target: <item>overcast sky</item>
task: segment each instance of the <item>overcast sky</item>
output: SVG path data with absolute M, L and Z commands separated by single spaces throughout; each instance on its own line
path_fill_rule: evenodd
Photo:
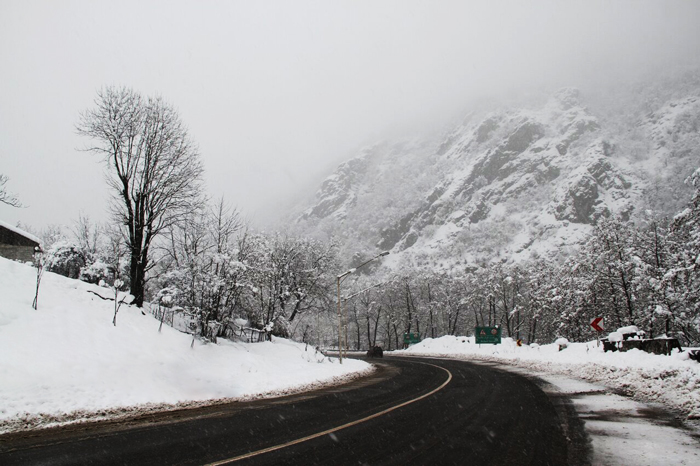
M 256 222 L 266 222 L 299 191 L 313 192 L 317 182 L 362 145 L 402 128 L 412 130 L 433 125 L 466 108 L 471 98 L 487 95 L 505 95 L 530 86 L 559 87 L 610 76 L 624 81 L 643 68 L 672 66 L 700 58 L 700 1 L 458 1 L 196 1 L 0 0 L 0 172 L 10 177 L 7 188 L 29 207 L 17 210 L 0 204 L 0 221 L 25 223 L 39 229 L 49 224 L 70 224 L 81 212 L 103 221 L 108 194 L 99 157 L 77 150 L 87 144 L 74 133 L 79 113 L 92 106 L 97 89 L 107 85 L 129 86 L 146 95 L 159 94 L 176 107 L 201 151 L 209 196 L 224 197 Z

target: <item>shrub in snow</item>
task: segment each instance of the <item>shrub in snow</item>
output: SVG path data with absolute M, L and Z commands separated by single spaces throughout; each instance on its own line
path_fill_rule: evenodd
M 555 342 L 556 345 L 558 345 L 560 351 L 568 347 L 569 343 L 568 339 L 564 338 L 558 338 Z
M 290 334 L 290 329 L 289 322 L 284 319 L 277 319 L 276 321 L 270 322 L 265 325 L 263 329 L 267 334 L 284 338 L 288 338 Z
M 159 290 L 155 297 L 158 307 L 154 317 L 160 320 L 159 332 L 161 332 L 163 324 L 167 319 L 172 327 L 174 318 L 174 311 L 173 306 L 180 292 L 177 288 L 171 287 L 167 287 Z
M 114 276 L 114 268 L 109 265 L 99 258 L 98 260 L 82 268 L 80 272 L 79 279 L 82 281 L 93 284 L 99 284 L 102 282 L 109 284 Z
M 48 271 L 59 274 L 72 279 L 78 279 L 82 269 L 86 263 L 86 255 L 78 246 L 64 241 L 60 241 L 51 246 L 46 255 L 45 267 Z

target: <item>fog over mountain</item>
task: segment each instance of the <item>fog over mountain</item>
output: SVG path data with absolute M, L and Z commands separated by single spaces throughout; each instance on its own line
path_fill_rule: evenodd
M 700 165 L 700 74 L 699 70 L 644 77 L 612 87 L 581 90 L 570 87 L 508 105 L 501 102 L 482 102 L 464 115 L 462 120 L 429 137 L 381 140 L 364 148 L 323 181 L 313 199 L 299 208 L 294 217 L 297 227 L 304 232 L 335 238 L 344 244 L 344 256 L 358 260 L 385 249 L 393 253 L 386 263 L 450 270 L 495 261 L 517 262 L 529 258 L 556 258 L 577 245 L 599 219 L 613 217 L 640 222 L 650 218 L 672 217 L 688 203 L 694 189 L 684 182 Z
M 0 205 L 0 217 L 10 223 L 21 222 L 39 229 L 49 224 L 69 224 L 82 212 L 98 220 L 106 218 L 104 206 L 108 198 L 99 161 L 81 150 L 87 145 L 74 131 L 80 113 L 91 107 L 97 90 L 110 85 L 125 86 L 147 95 L 159 95 L 176 107 L 201 152 L 208 194 L 215 198 L 224 197 L 258 225 L 276 225 L 291 201 L 321 182 L 339 163 L 378 140 L 396 141 L 441 131 L 445 123 L 479 108 L 489 112 L 494 101 L 514 109 L 527 99 L 544 100 L 562 87 L 580 88 L 585 103 L 613 82 L 623 87 L 648 74 L 691 66 L 700 57 L 700 3 L 687 1 L 467 1 L 355 1 L 249 2 L 123 1 L 64 2 L 8 0 L 0 4 L 0 171 L 9 178 L 6 188 L 28 207 L 19 210 Z

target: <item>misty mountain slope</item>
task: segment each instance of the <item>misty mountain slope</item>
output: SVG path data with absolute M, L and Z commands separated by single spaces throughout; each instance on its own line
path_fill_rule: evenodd
M 440 173 L 436 168 L 435 141 L 416 140 L 392 143 L 381 142 L 362 150 L 358 156 L 340 164 L 334 173 L 324 180 L 316 195 L 313 205 L 305 209 L 297 219 L 297 223 L 302 225 L 302 229 L 318 229 L 338 235 L 337 226 L 352 223 L 352 228 L 380 233 L 377 225 L 383 225 L 399 219 L 409 210 L 416 208 L 423 199 L 415 193 L 428 191 L 440 178 Z M 362 215 L 358 215 L 361 210 L 365 210 Z M 368 210 L 364 209 L 368 206 L 373 206 Z
M 393 251 L 389 264 L 404 262 L 419 266 L 444 267 L 500 259 L 517 260 L 535 256 L 555 256 L 574 246 L 599 218 L 615 215 L 624 219 L 635 218 L 650 209 L 657 215 L 673 215 L 689 198 L 690 192 L 683 182 L 700 164 L 700 87 L 686 87 L 679 93 L 659 92 L 648 86 L 636 99 L 644 99 L 644 105 L 615 107 L 614 103 L 594 114 L 576 89 L 562 89 L 538 106 L 495 110 L 483 115 L 473 115 L 436 140 L 377 145 L 342 165 L 322 185 L 313 204 L 296 219 L 302 230 L 340 237 L 347 254 L 370 253 L 377 249 Z
M 640 123 L 640 128 L 649 141 L 648 157 L 643 160 L 644 172 L 649 175 L 648 205 L 655 210 L 662 212 L 674 212 L 684 207 L 690 194 L 690 187 L 682 182 L 689 176 L 688 171 L 697 166 L 700 158 L 700 91 L 695 95 L 668 101 L 657 110 L 648 113 Z

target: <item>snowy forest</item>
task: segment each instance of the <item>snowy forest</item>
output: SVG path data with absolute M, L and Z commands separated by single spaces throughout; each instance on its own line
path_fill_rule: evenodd
M 48 271 L 132 294 L 134 304 L 197 338 L 211 341 L 250 331 L 265 339 L 269 335 L 286 336 L 324 349 L 338 346 L 338 276 L 351 269 L 340 293 L 348 348 L 361 351 L 378 344 L 388 350 L 401 347 L 405 332 L 419 332 L 423 338 L 447 335 L 472 335 L 475 326 L 501 325 L 504 335 L 530 343 L 550 343 L 560 336 L 578 342 L 597 337 L 588 322 L 602 316 L 608 329 L 635 325 L 652 337 L 663 335 L 678 337 L 684 345 L 700 345 L 700 174 L 697 148 L 668 155 L 669 179 L 676 183 L 652 201 L 629 208 L 635 200 L 632 184 L 643 176 L 600 163 L 612 146 L 622 154 L 626 141 L 640 161 L 639 122 L 629 123 L 638 129 L 630 139 L 609 143 L 605 116 L 591 117 L 572 91 L 557 94 L 555 111 L 545 106 L 556 132 L 526 113 L 511 117 L 488 115 L 461 130 L 475 140 L 459 141 L 460 134 L 451 134 L 433 158 L 414 163 L 404 158 L 405 171 L 394 168 L 395 184 L 387 183 L 380 192 L 369 190 L 363 196 L 380 198 L 374 205 L 387 204 L 387 210 L 375 209 L 372 215 L 388 217 L 384 225 L 352 223 L 383 237 L 370 240 L 341 234 L 327 225 L 354 221 L 351 208 L 364 209 L 355 197 L 342 197 L 340 205 L 306 210 L 299 221 L 286 219 L 278 231 L 258 231 L 225 199 L 213 201 L 205 196 L 199 154 L 176 110 L 161 98 L 148 98 L 128 88 L 106 88 L 97 95 L 95 106 L 81 115 L 78 131 L 92 144 L 85 149 L 101 157 L 113 194 L 110 223 L 96 224 L 83 215 L 69 227 L 51 226 L 40 232 L 24 224 L 19 226 L 43 239 L 44 252 L 38 262 Z M 550 209 L 560 224 L 585 224 L 584 234 L 557 249 L 556 254 L 535 253 L 513 261 L 501 250 L 486 248 L 477 235 L 509 243 L 501 222 L 489 218 L 501 204 L 527 210 L 522 197 L 536 203 L 551 192 L 554 179 L 581 183 L 573 161 L 587 157 L 608 172 L 609 186 L 599 188 L 609 205 L 591 201 L 584 217 L 575 197 L 568 208 L 565 201 Z M 420 204 L 423 195 L 431 201 L 454 189 L 448 183 L 431 192 L 433 184 L 447 175 L 427 168 L 445 154 L 464 153 L 474 151 L 461 200 L 432 210 L 430 221 L 418 228 L 418 214 L 405 215 Z M 377 260 L 358 270 L 352 269 L 384 250 L 407 258 L 410 246 L 434 234 L 457 217 L 471 219 L 448 247 L 435 252 L 442 259 L 453 254 L 453 262 L 437 267 L 424 248 L 409 260 Z M 696 99 L 685 106 L 696 113 L 683 115 L 684 134 L 667 134 L 673 140 L 663 150 L 697 141 L 698 119 Z M 519 183 L 531 175 L 514 162 L 525 160 L 539 171 L 547 164 L 546 178 L 532 178 L 531 186 L 496 184 L 515 176 Z M 667 95 L 638 107 L 648 114 L 649 105 L 662 110 L 679 96 Z M 413 226 L 389 242 L 392 221 Z M 665 212 L 659 205 L 672 197 L 669 192 L 689 193 L 690 197 L 673 200 Z M 337 173 L 322 184 L 321 193 L 339 181 Z M 454 158 L 447 166 L 457 180 L 459 166 Z M 403 186 L 397 198 L 391 200 L 392 186 Z M 622 131 L 625 121 L 615 123 L 611 130 Z M 655 114 L 654 123 L 663 120 L 663 113 Z M 352 163 L 339 168 L 352 173 Z

